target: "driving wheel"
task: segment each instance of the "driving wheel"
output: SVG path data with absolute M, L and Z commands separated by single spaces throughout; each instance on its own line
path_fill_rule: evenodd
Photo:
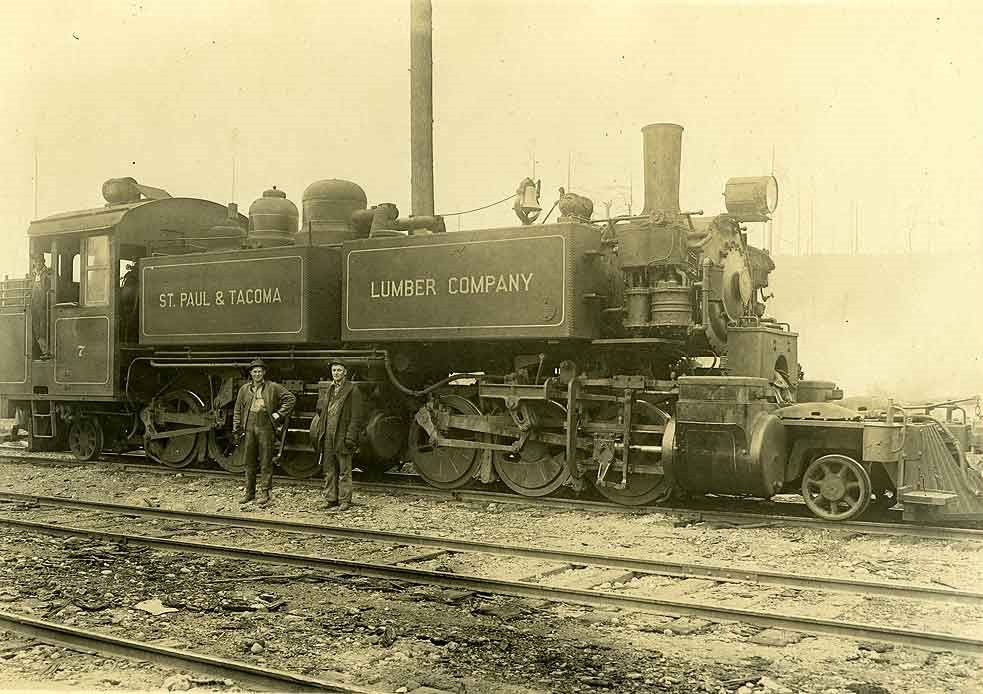
M 664 471 L 652 472 L 643 468 L 663 467 L 662 455 L 636 452 L 632 454 L 633 463 L 624 489 L 618 489 L 612 486 L 603 485 L 595 487 L 604 497 L 616 503 L 629 506 L 640 506 L 664 502 L 673 493 L 674 486 Z M 638 400 L 635 402 L 637 423 L 644 424 L 663 425 L 670 431 L 672 424 L 669 415 L 658 407 L 646 401 Z M 663 444 L 664 434 L 641 434 L 635 437 L 638 443 Z M 613 479 L 620 478 L 620 472 L 611 472 L 609 476 Z M 668 436 L 671 441 L 672 430 Z
M 233 446 L 233 434 L 231 428 L 209 431 L 208 436 L 207 448 L 209 458 L 215 462 L 223 469 L 231 473 L 238 474 L 244 472 L 245 468 L 244 455 L 244 445 Z
M 541 441 L 531 440 L 526 443 L 518 453 L 512 454 L 502 451 L 493 451 L 493 466 L 500 479 L 511 489 L 521 495 L 533 497 L 544 496 L 553 492 L 569 480 L 570 476 L 566 464 L 566 451 L 564 447 L 545 443 Z M 552 417 L 554 426 L 559 432 L 566 415 L 565 408 L 556 403 L 533 403 L 528 406 L 537 409 L 537 421 L 548 421 Z M 500 443 L 512 443 L 501 439 Z
M 192 463 L 201 433 L 189 434 L 150 440 L 146 447 L 147 454 L 154 460 L 172 468 L 183 468 Z M 191 390 L 179 389 L 165 394 L 154 404 L 164 412 L 176 414 L 198 414 L 204 411 L 204 402 Z M 172 422 L 159 427 L 158 431 L 163 433 L 169 430 L 180 430 L 189 426 L 179 422 Z
M 475 476 L 481 461 L 479 449 L 433 445 L 426 430 L 414 420 L 411 425 L 409 437 L 409 454 L 417 472 L 430 485 L 440 489 L 456 489 L 464 486 Z M 452 414 L 473 415 L 480 415 L 481 411 L 476 404 L 462 396 L 451 394 L 437 396 L 438 407 L 447 410 Z M 475 432 L 451 428 L 442 434 L 447 438 L 465 440 L 475 440 Z

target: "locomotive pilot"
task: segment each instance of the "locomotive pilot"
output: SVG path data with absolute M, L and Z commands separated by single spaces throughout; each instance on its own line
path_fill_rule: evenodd
M 326 506 L 329 511 L 347 511 L 352 502 L 352 459 L 357 450 L 358 441 L 364 422 L 364 406 L 362 394 L 349 379 L 349 371 L 346 364 L 337 361 L 330 363 L 331 385 L 318 396 L 317 415 L 313 432 L 324 476 L 324 491 Z
M 233 429 L 236 440 L 244 437 L 243 452 L 246 474 L 245 492 L 239 503 L 247 503 L 256 498 L 257 486 L 257 468 L 259 468 L 259 496 L 256 503 L 262 507 L 269 503 L 272 483 L 272 462 L 275 443 L 275 429 L 284 425 L 296 402 L 295 396 L 280 384 L 266 380 L 265 362 L 258 358 L 249 364 L 250 380 L 239 389 L 233 413 Z

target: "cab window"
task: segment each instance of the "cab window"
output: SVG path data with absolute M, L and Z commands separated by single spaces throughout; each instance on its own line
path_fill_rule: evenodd
M 78 304 L 80 297 L 79 289 L 81 282 L 81 265 L 80 256 L 81 242 L 76 239 L 65 238 L 58 241 L 57 250 L 57 256 L 53 261 L 56 280 L 55 285 L 55 302 L 63 304 Z
M 84 304 L 88 306 L 109 304 L 111 275 L 110 268 L 110 250 L 109 237 L 104 235 L 85 238 L 85 265 Z

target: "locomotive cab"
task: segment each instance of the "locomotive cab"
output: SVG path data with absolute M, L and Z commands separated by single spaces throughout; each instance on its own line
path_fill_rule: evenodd
M 54 215 L 32 222 L 28 229 L 31 271 L 24 279 L 4 280 L 0 293 L 0 395 L 4 396 L 22 423 L 26 423 L 32 447 L 56 447 L 66 431 L 73 451 L 80 440 L 89 442 L 91 449 L 101 448 L 104 432 L 85 413 L 84 403 L 99 402 L 108 419 L 124 418 L 119 430 L 129 430 L 131 416 L 123 388 L 125 370 L 140 354 L 137 339 L 139 312 L 135 273 L 127 271 L 138 259 L 166 247 L 176 253 L 227 220 L 226 207 L 204 200 L 172 198 L 162 191 L 147 189 L 155 199 L 131 198 L 121 203 L 115 198 L 104 207 Z

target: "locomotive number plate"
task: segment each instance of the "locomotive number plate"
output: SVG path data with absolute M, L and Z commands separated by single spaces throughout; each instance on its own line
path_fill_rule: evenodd
M 519 328 L 548 328 L 561 326 L 565 319 L 566 249 L 564 236 L 547 236 L 431 243 L 384 248 L 351 249 L 346 256 L 346 327 L 351 332 L 388 331 L 409 331 L 436 335 L 442 331 L 451 334 L 470 329 Z

